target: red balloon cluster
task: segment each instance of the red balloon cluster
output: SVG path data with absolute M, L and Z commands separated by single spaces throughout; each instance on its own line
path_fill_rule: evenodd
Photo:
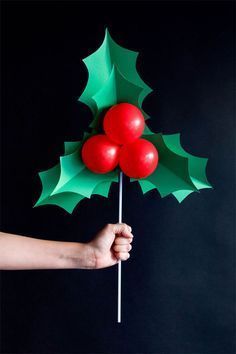
M 111 171 L 119 164 L 122 171 L 128 176 L 134 178 L 144 178 L 153 173 L 157 166 L 158 162 L 158 153 L 154 145 L 145 139 L 140 138 L 143 132 L 145 125 L 144 118 L 141 111 L 134 105 L 127 103 L 120 103 L 110 108 L 104 118 L 103 126 L 106 134 L 98 134 L 88 139 L 84 144 L 82 150 L 82 158 L 87 168 L 96 173 L 106 173 Z

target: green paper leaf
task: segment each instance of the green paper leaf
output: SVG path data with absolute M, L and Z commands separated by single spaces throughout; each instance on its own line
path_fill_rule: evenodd
M 77 150 L 81 143 L 82 142 L 79 141 L 75 142 L 64 142 L 64 151 L 65 155 L 71 154 L 72 153 L 76 150 Z
M 92 97 L 96 105 L 98 113 L 95 118 L 89 126 L 96 130 L 99 128 L 100 119 L 100 115 L 103 110 L 108 108 L 118 103 L 127 102 L 138 106 L 138 101 L 142 88 L 139 87 L 133 84 L 124 78 L 116 67 L 114 66 L 112 70 L 111 74 L 108 80 L 102 89 Z
M 85 167 L 84 164 L 81 159 L 80 155 L 80 151 L 81 147 L 79 146 L 77 150 L 76 150 L 70 154 L 60 157 L 60 177 L 58 182 L 56 186 L 53 191 L 54 193 L 60 190 L 74 177 L 80 173 L 82 172 Z
M 153 143 L 157 149 L 159 154 L 159 163 L 157 168 L 152 175 L 149 176 L 145 179 L 138 180 L 143 193 L 145 193 L 155 188 L 159 191 L 162 198 L 172 193 L 180 203 L 184 199 L 193 191 L 197 191 L 204 188 L 212 188 L 206 178 L 205 170 L 207 161 L 207 159 L 194 156 L 186 152 L 182 147 L 180 143 L 180 134 L 167 135 L 157 134 L 153 134 L 151 135 L 144 135 L 143 137 Z
M 132 83 L 125 78 L 120 72 L 118 68 L 115 65 L 112 70 L 111 74 L 109 78 L 100 91 L 99 91 L 92 97 L 96 104 L 98 112 L 100 112 L 105 109 L 118 103 L 121 103 L 126 101 L 137 106 L 138 106 L 138 101 L 142 88 Z
M 159 163 L 158 167 L 154 172 L 154 173 L 147 178 L 150 182 L 157 186 L 157 188 L 161 196 L 164 197 L 171 193 L 182 189 L 189 190 L 196 190 L 196 188 L 192 182 L 189 175 L 188 166 L 188 159 L 184 157 L 180 156 L 173 151 L 168 148 L 165 143 L 161 134 L 154 134 L 145 136 L 146 139 L 153 143 L 156 147 L 158 151 L 159 155 Z
M 179 191 L 171 193 L 173 194 L 173 195 L 178 201 L 180 203 L 188 196 L 192 193 L 193 193 L 193 191 L 185 190 L 181 190 Z
M 59 206 L 70 213 L 72 213 L 77 204 L 84 198 L 89 198 L 94 194 L 100 195 L 104 197 L 108 197 L 110 187 L 112 182 L 118 182 L 118 172 L 115 170 L 106 174 L 96 174 L 87 169 L 80 158 L 81 152 L 82 142 L 67 143 L 65 145 L 65 153 L 69 153 L 60 158 L 60 164 L 58 164 L 54 167 L 46 171 L 39 173 L 42 184 L 42 193 L 34 207 L 51 204 Z M 75 150 L 76 144 L 78 149 Z
M 76 193 L 84 196 L 85 197 L 90 198 L 93 193 L 93 191 L 97 185 L 101 183 L 101 182 L 116 181 L 117 177 L 117 172 L 115 171 L 111 172 L 107 174 L 96 174 L 92 172 L 85 167 L 75 175 L 71 175 L 71 178 L 66 181 L 65 184 L 61 185 L 59 189 L 56 187 L 54 191 L 53 190 L 52 195 L 60 193 L 69 192 Z
M 103 195 L 101 196 L 108 197 L 111 185 L 111 181 L 100 182 L 95 188 L 94 187 L 93 194 Z M 118 182 L 118 178 L 117 178 L 113 180 L 115 181 L 113 182 Z
M 169 148 L 174 150 L 180 155 L 189 159 L 189 171 L 190 177 L 192 181 L 198 190 L 203 189 L 212 188 L 211 184 L 208 181 L 206 175 L 206 168 L 208 160 L 207 158 L 202 158 L 192 155 L 185 151 L 181 145 L 180 138 L 180 134 L 174 134 L 170 135 L 165 135 L 164 138 L 166 144 Z M 172 193 L 178 201 L 181 202 L 189 195 L 193 192 L 191 191 L 182 190 L 180 191 Z
M 79 100 L 89 106 L 95 116 L 97 112 L 97 108 L 93 98 L 105 85 L 111 75 L 114 66 L 116 66 L 119 71 L 124 78 L 135 85 L 142 88 L 138 101 L 138 106 L 141 108 L 144 99 L 152 90 L 140 77 L 136 69 L 136 62 L 138 53 L 124 48 L 117 44 L 111 37 L 107 29 L 106 30 L 105 37 L 103 42 L 99 49 L 83 60 L 88 70 L 89 75 L 87 85 Z M 124 100 L 128 103 L 128 98 Z
M 142 179 L 138 180 L 138 181 L 143 193 L 145 194 L 146 193 L 153 189 L 157 188 L 156 187 L 154 184 L 149 181 L 145 179 Z M 134 181 L 136 181 L 135 179 Z
M 206 176 L 206 172 L 205 172 L 208 159 L 206 158 L 202 158 L 192 155 L 185 151 L 181 145 L 180 140 L 180 134 L 173 134 L 171 135 L 167 135 L 163 136 L 166 146 L 170 149 L 174 151 L 179 155 L 188 158 L 189 162 L 189 171 L 190 177 L 193 182 L 197 188 L 198 189 L 208 188 L 212 188 L 212 187 L 208 181 Z
M 143 135 L 153 134 L 153 133 L 147 125 L 145 123 L 145 127 L 144 130 Z
M 51 195 L 54 189 L 58 182 L 60 175 L 60 166 L 58 163 L 57 165 L 44 172 L 40 172 L 39 174 L 43 187 L 42 192 L 40 197 L 34 206 L 35 207 L 46 205 L 55 205 L 60 206 L 70 213 L 71 213 L 76 206 L 84 197 L 80 195 L 73 193 L 63 193 L 55 195 Z

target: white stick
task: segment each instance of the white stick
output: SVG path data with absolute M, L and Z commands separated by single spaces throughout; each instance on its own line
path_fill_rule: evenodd
M 119 261 L 118 264 L 118 304 L 117 321 L 119 323 L 121 323 L 121 261 Z M 119 223 L 122 223 L 122 206 L 123 188 L 123 174 L 120 170 L 119 175 Z

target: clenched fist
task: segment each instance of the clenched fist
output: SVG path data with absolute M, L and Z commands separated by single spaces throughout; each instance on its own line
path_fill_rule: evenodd
M 130 256 L 129 252 L 132 248 L 131 244 L 133 239 L 133 236 L 131 227 L 123 223 L 121 224 L 109 224 L 105 226 L 87 246 L 90 247 L 90 251 L 93 252 L 95 261 L 94 264 L 94 268 L 97 269 L 111 266 L 115 264 L 120 260 L 123 261 L 127 260 Z

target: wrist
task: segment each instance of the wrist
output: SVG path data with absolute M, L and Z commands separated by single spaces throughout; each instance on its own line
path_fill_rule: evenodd
M 96 267 L 96 260 L 95 253 L 93 249 L 89 244 L 90 243 L 74 243 L 66 242 L 63 246 L 59 257 L 61 261 L 61 268 L 72 269 L 95 269 Z

